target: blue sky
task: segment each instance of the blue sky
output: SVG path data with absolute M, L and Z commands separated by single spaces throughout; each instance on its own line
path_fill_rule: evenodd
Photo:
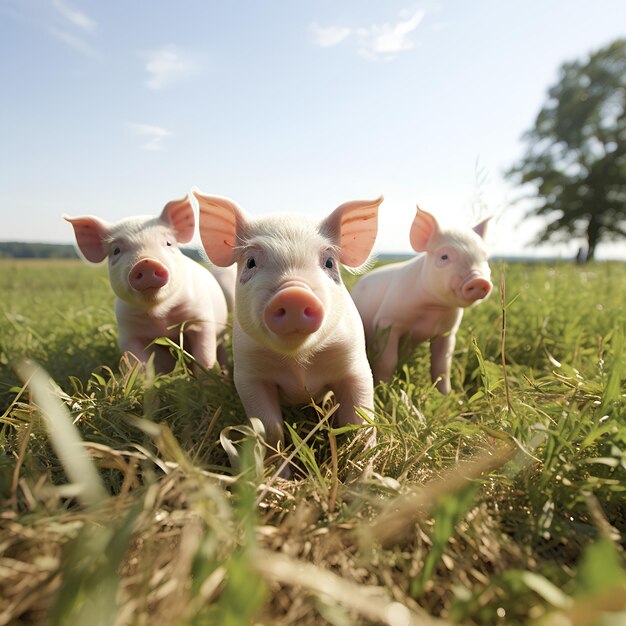
M 498 216 L 490 235 L 493 254 L 574 254 L 579 242 L 533 250 L 525 246 L 540 224 L 523 218 L 524 208 L 510 202 L 519 193 L 502 175 L 523 153 L 522 134 L 531 127 L 562 62 L 579 58 L 626 33 L 626 4 L 623 0 L 526 2 L 429 0 L 423 2 L 364 0 L 133 0 L 0 0 L 0 77 L 2 92 L 0 123 L 0 240 L 71 242 L 72 230 L 60 215 L 94 214 L 111 221 L 135 214 L 156 214 L 168 200 L 183 196 L 194 184 L 205 192 L 231 197 L 252 215 L 288 211 L 321 216 L 345 200 L 383 195 L 377 252 L 409 252 L 408 234 L 416 203 L 448 222 L 471 224 L 486 212 Z M 626 258 L 622 245 L 601 245 L 598 256 Z

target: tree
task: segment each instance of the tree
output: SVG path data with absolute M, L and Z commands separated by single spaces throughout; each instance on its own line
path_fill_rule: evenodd
M 536 202 L 526 215 L 546 217 L 548 225 L 538 235 L 535 243 L 585 237 L 587 244 L 587 260 L 593 259 L 598 242 L 626 237 L 626 39 L 618 39 L 606 47 L 591 54 L 587 60 L 566 63 L 561 67 L 559 82 L 549 90 L 547 101 L 538 115 L 534 127 L 523 136 L 528 145 L 525 157 L 506 174 L 522 183 L 535 187 L 529 196 Z

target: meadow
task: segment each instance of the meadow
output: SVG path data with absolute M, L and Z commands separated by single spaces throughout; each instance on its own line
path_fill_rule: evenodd
M 288 410 L 289 444 L 284 452 L 298 468 L 293 481 L 276 477 L 276 466 L 264 466 L 257 426 L 246 420 L 229 373 L 211 371 L 194 376 L 184 347 L 170 346 L 178 358 L 174 372 L 157 376 L 120 355 L 106 268 L 93 268 L 76 261 L 0 261 L 0 625 L 289 625 L 350 624 L 591 626 L 626 624 L 626 396 L 624 391 L 626 267 L 623 263 L 559 264 L 491 263 L 495 289 L 489 300 L 466 312 L 457 340 L 450 396 L 441 396 L 429 382 L 428 348 L 421 346 L 411 354 L 392 382 L 376 387 L 377 446 L 368 450 L 361 430 L 332 428 L 333 401 Z M 77 446 L 59 435 L 68 425 L 51 426 L 47 406 L 62 415 L 65 409 L 83 443 Z M 25 384 L 24 357 L 39 363 L 55 383 Z M 76 490 L 76 451 L 90 459 L 83 469 L 89 492 Z

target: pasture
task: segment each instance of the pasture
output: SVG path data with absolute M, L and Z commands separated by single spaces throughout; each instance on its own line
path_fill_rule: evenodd
M 299 470 L 292 482 L 277 478 L 272 467 L 263 468 L 256 430 L 246 421 L 229 373 L 208 372 L 193 377 L 184 349 L 173 347 L 179 361 L 172 374 L 153 376 L 120 356 L 106 268 L 91 268 L 77 261 L 0 261 L 0 624 L 101 625 L 335 625 L 528 624 L 548 626 L 626 623 L 626 572 L 623 549 L 626 544 L 626 403 L 624 391 L 625 264 L 596 262 L 587 266 L 491 263 L 495 290 L 487 302 L 466 311 L 457 339 L 450 396 L 443 397 L 430 385 L 427 347 L 416 349 L 390 384 L 376 387 L 377 446 L 366 450 L 357 428 L 345 433 L 332 428 L 332 401 L 288 411 L 288 447 Z M 106 491 L 86 504 L 76 494 L 46 431 L 44 417 L 13 368 L 25 356 L 41 364 L 58 387 L 45 386 L 68 410 Z

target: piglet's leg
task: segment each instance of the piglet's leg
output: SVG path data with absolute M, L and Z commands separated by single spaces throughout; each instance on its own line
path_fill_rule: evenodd
M 431 354 L 431 379 L 433 383 L 438 380 L 436 384 L 437 389 L 444 395 L 449 394 L 451 389 L 450 378 L 451 362 L 456 340 L 456 335 L 453 331 L 448 334 L 439 336 L 430 340 Z
M 171 371 L 174 366 L 174 359 L 166 348 L 162 346 L 145 346 L 142 341 L 134 338 L 120 338 L 120 347 L 123 352 L 130 352 L 142 363 L 147 363 L 151 355 L 154 353 L 154 367 L 156 372 L 163 373 Z
M 362 424 L 364 420 L 356 412 L 355 407 L 368 411 L 373 410 L 374 403 L 373 384 L 371 373 L 368 370 L 359 376 L 355 376 L 344 380 L 334 386 L 334 391 L 336 400 L 339 405 L 336 415 L 337 426 L 343 426 L 349 424 Z M 371 428 L 372 432 L 367 442 L 368 447 L 376 444 L 376 432 Z
M 280 407 L 277 388 L 273 385 L 247 381 L 243 384 L 238 384 L 235 377 L 236 387 L 248 418 L 255 417 L 260 419 L 265 429 L 265 440 L 268 446 L 275 449 L 279 443 L 284 443 L 284 424 Z M 290 478 L 292 473 L 290 467 L 286 466 L 279 475 L 283 478 Z
M 199 364 L 208 369 L 213 368 L 216 362 L 216 358 L 217 342 L 215 328 L 213 324 L 203 323 L 196 329 L 187 333 L 189 344 L 189 350 Z
M 355 407 L 372 410 L 374 404 L 373 397 L 373 385 L 371 375 L 365 376 L 344 379 L 333 388 L 337 402 L 340 406 L 337 412 L 337 425 L 342 426 L 349 424 L 363 424 L 363 419 L 355 412 Z
M 398 350 L 400 333 L 392 327 L 387 331 L 380 331 L 380 341 L 384 341 L 384 334 L 387 333 L 386 342 L 380 354 L 373 365 L 374 380 L 377 383 L 381 381 L 387 382 L 391 380 L 396 368 L 398 359 Z
M 131 352 L 140 362 L 145 363 L 147 362 L 151 354 L 150 350 L 146 348 L 142 341 L 136 339 L 131 337 L 125 337 L 120 334 L 119 344 L 122 352 Z
M 284 425 L 278 397 L 277 386 L 259 382 L 247 380 L 244 384 L 238 381 L 235 372 L 235 383 L 237 391 L 248 417 L 256 417 L 260 419 L 265 429 L 265 438 L 268 445 L 275 448 L 280 443 L 284 442 Z

